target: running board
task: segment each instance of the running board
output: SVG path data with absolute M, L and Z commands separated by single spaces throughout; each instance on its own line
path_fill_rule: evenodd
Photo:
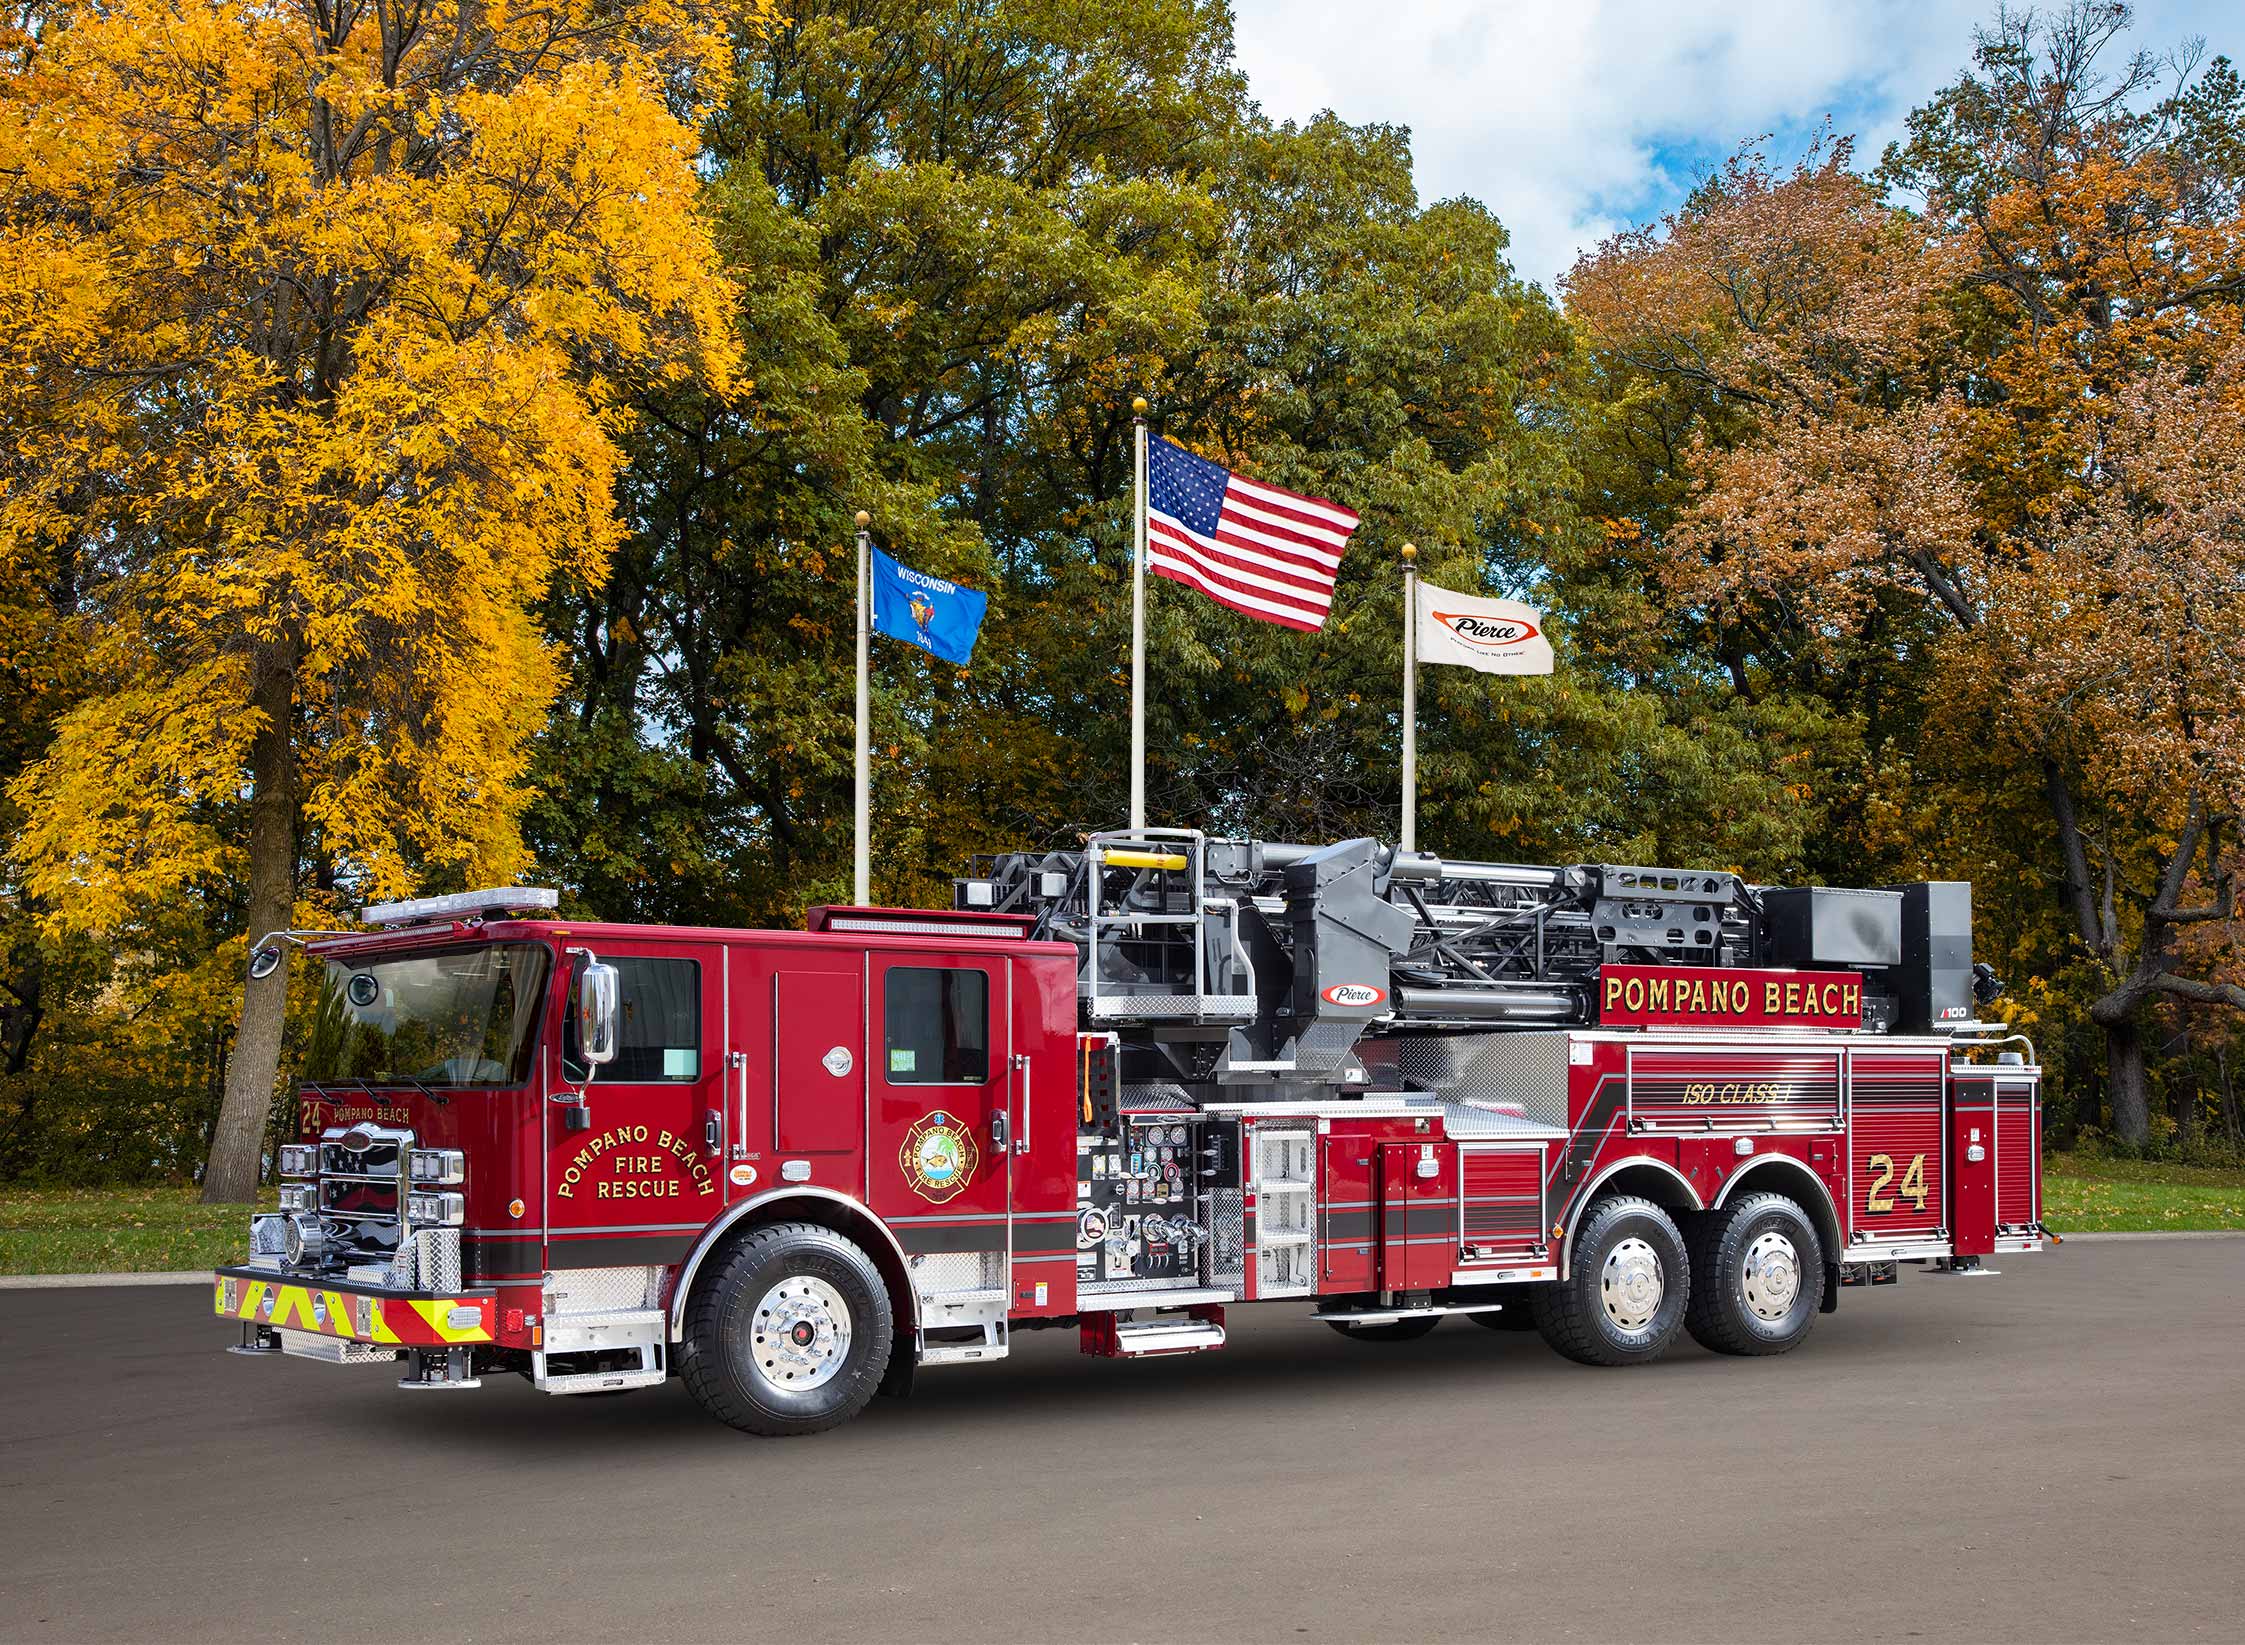
M 1384 1308 L 1314 1312 L 1312 1318 L 1329 1322 L 1367 1325 L 1393 1323 L 1409 1319 L 1450 1315 L 1498 1313 L 1504 1309 L 1504 1304 L 1487 1303 L 1462 1305 L 1430 1305 L 1405 1308 Z
M 1206 1305 L 1192 1308 L 1184 1317 L 1159 1315 L 1143 1320 L 1123 1320 L 1110 1313 L 1083 1316 L 1080 1325 L 1081 1352 L 1097 1357 L 1128 1358 L 1181 1354 L 1221 1348 L 1226 1340 L 1222 1306 Z

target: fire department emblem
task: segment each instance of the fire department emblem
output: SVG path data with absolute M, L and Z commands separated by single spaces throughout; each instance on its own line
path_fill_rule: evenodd
M 956 1117 L 939 1110 L 923 1116 L 907 1130 L 900 1153 L 900 1164 L 908 1185 L 922 1197 L 937 1205 L 949 1201 L 966 1187 L 978 1164 L 978 1149 L 971 1131 Z

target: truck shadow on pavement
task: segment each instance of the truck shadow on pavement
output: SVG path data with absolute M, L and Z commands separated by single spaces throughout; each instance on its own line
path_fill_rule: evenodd
M 1829 1356 L 1923 1359 L 1928 1345 L 1899 1313 L 1842 1332 L 1831 1318 L 1799 1353 L 1781 1358 L 1728 1361 L 1683 1338 L 1657 1365 L 1609 1372 L 1559 1359 L 1534 1333 L 1493 1332 L 1457 1320 L 1420 1341 L 1398 1344 L 1349 1342 L 1310 1322 L 1273 1322 L 1240 1334 L 1219 1352 L 1119 1362 L 1080 1356 L 1072 1330 L 1017 1334 L 1013 1356 L 995 1365 L 925 1370 L 907 1399 L 879 1397 L 852 1423 L 800 1443 L 816 1448 L 893 1443 L 904 1434 L 957 1442 L 999 1427 L 1014 1433 L 1061 1426 L 1109 1410 L 1116 1395 L 1158 1399 L 1168 1414 L 1222 1427 L 1243 1421 L 1259 1424 L 1327 1405 L 1337 1394 L 1367 1410 L 1422 1403 L 1431 1417 L 1501 1394 L 1511 1408 L 1624 1404 L 1647 1407 L 1705 1397 L 1707 1377 L 1722 1376 L 1734 1394 L 1742 1377 L 1762 1386 L 1798 1384 Z M 401 1448 L 514 1454 L 613 1446 L 620 1452 L 708 1454 L 711 1443 L 733 1436 L 702 1411 L 680 1383 L 609 1397 L 544 1397 L 516 1379 L 498 1375 L 474 1393 L 405 1397 L 369 1390 L 358 1422 Z M 794 1444 L 757 1442 L 760 1453 L 795 1452 Z

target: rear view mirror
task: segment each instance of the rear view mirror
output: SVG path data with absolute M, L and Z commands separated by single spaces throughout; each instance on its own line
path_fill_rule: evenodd
M 585 1063 L 595 1067 L 612 1062 L 617 1055 L 620 1007 L 620 975 L 615 967 L 588 957 L 577 978 L 577 1012 L 580 1042 L 579 1053 Z

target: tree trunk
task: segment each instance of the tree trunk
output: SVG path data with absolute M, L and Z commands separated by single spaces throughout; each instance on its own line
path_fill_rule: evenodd
M 2234 1152 L 2239 1147 L 2241 1139 L 2241 1126 L 2238 1104 L 2231 1078 L 2226 1046 L 2217 1052 L 2217 1067 L 2220 1080 L 2221 1110 L 2225 1131 L 2231 1148 Z
M 2148 1138 L 2148 1110 L 2145 1057 L 2140 1027 L 2132 1021 L 2107 1026 L 2108 1084 L 2114 1131 L 2123 1142 L 2141 1147 Z
M 295 661 L 293 648 L 272 647 L 259 652 L 251 702 L 264 718 L 252 745 L 248 843 L 249 867 L 248 937 L 253 950 L 259 939 L 291 925 L 296 863 L 296 795 L 292 740 Z M 204 1176 L 202 1198 L 205 1203 L 243 1203 L 255 1200 L 282 1042 L 289 965 L 285 962 L 262 979 L 247 979 L 232 1053 L 227 1062 L 224 1094 Z

